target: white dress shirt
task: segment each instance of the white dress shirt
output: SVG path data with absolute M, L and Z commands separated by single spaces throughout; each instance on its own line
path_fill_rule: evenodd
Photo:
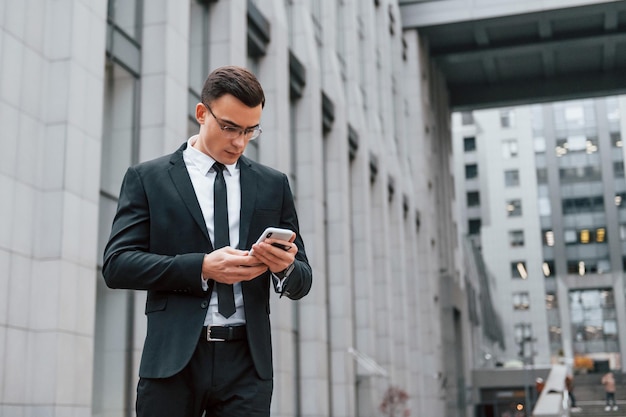
M 213 189 L 216 175 L 213 164 L 217 161 L 192 146 L 198 138 L 197 134 L 188 140 L 188 145 L 183 152 L 183 158 L 202 212 L 211 241 L 214 241 L 214 198 Z M 236 249 L 239 244 L 239 235 L 241 200 L 240 171 L 236 164 L 226 165 L 223 172 L 227 190 L 227 194 L 230 246 Z M 218 325 L 216 326 L 239 325 L 246 323 L 243 305 L 244 302 L 240 283 L 235 283 L 233 287 L 236 311 L 229 319 L 222 316 L 218 311 L 217 291 L 213 291 L 205 320 L 204 326 Z M 206 281 L 202 280 L 204 290 L 209 289 Z

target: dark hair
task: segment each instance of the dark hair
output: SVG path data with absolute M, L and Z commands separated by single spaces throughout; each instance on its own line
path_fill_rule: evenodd
M 250 107 L 255 107 L 261 104 L 264 108 L 265 98 L 262 87 L 254 74 L 245 68 L 237 66 L 225 66 L 216 69 L 210 73 L 204 83 L 201 95 L 202 102 L 207 105 L 226 94 L 231 94 L 246 105 Z

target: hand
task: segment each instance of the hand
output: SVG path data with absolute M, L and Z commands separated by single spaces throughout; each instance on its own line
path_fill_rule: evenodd
M 237 282 L 248 281 L 260 275 L 269 267 L 253 256 L 248 256 L 248 252 L 232 248 L 227 246 L 205 255 L 202 264 L 202 277 L 205 279 L 212 279 L 218 282 L 229 284 L 233 284 Z
M 249 257 L 255 258 L 260 262 L 267 266 L 271 272 L 276 273 L 284 270 L 295 261 L 295 256 L 298 252 L 298 248 L 293 242 L 296 237 L 294 233 L 289 241 L 271 238 L 267 238 L 263 242 L 253 245 L 254 254 Z M 277 247 L 272 244 L 274 244 L 281 246 Z

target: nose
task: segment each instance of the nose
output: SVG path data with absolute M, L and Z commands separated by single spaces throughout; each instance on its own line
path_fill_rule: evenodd
M 246 142 L 248 141 L 247 136 L 245 133 L 242 133 L 235 138 L 231 140 L 233 145 L 237 147 L 237 148 L 241 148 L 245 146 Z

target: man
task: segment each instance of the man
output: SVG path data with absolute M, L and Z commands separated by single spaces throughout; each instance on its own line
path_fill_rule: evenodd
M 566 375 L 565 384 L 566 382 L 566 389 L 567 389 L 570 401 L 571 411 L 576 413 L 577 412 L 581 412 L 583 408 L 577 407 L 576 403 L 576 399 L 574 393 L 574 377 L 572 373 Z
M 201 103 L 196 104 L 195 115 L 200 127 L 199 132 L 172 154 L 129 168 L 124 178 L 110 238 L 104 253 L 103 275 L 109 288 L 147 290 L 147 334 L 140 366 L 136 408 L 138 417 L 197 417 L 206 412 L 207 417 L 238 416 L 268 416 L 273 383 L 269 312 L 269 288 L 272 281 L 275 291 L 292 299 L 298 299 L 310 292 L 312 274 L 299 231 L 294 201 L 285 175 L 242 156 L 248 142 L 261 134 L 260 119 L 265 100 L 262 87 L 252 73 L 240 67 L 228 66 L 213 71 L 204 83 Z M 295 232 L 288 241 L 269 238 L 259 244 L 255 243 L 267 226 L 289 229 Z

